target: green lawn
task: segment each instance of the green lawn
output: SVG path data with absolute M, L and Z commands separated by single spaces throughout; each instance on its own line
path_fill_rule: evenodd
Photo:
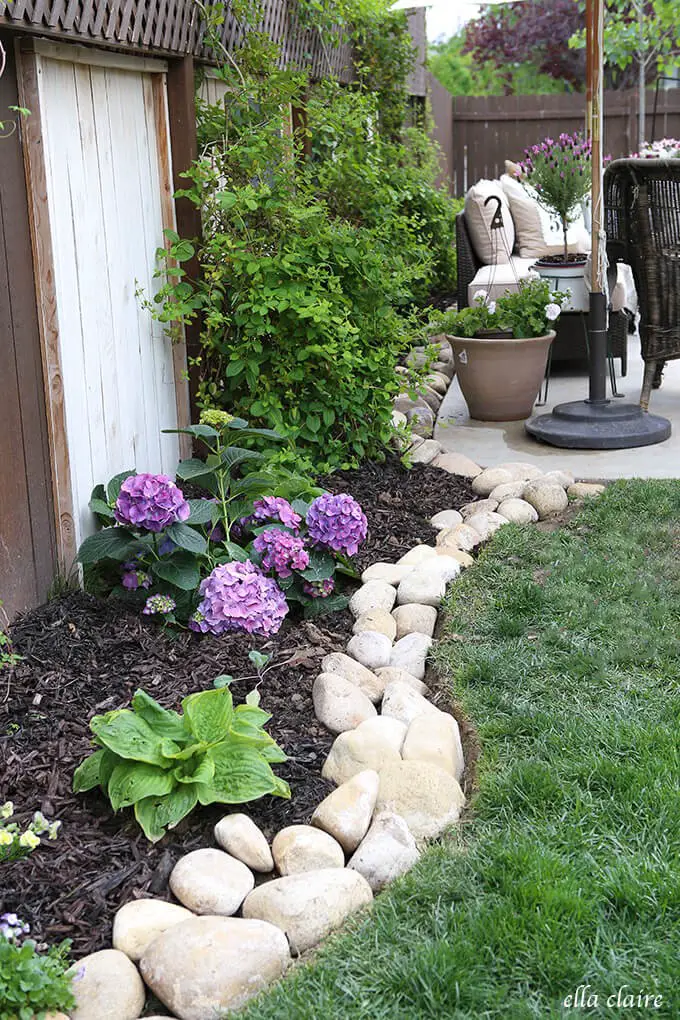
M 466 825 L 451 840 L 432 847 L 415 870 L 378 899 L 372 913 L 326 945 L 316 959 L 252 1005 L 245 1017 L 301 1020 L 454 1018 L 613 1017 L 680 1017 L 680 483 L 616 483 L 601 500 L 593 501 L 562 531 L 506 527 L 453 589 L 446 608 L 447 639 L 440 648 L 439 660 L 462 707 L 478 728 L 482 743 L 478 792 Z M 598 997 L 597 1008 L 565 1007 L 564 1001 L 586 982 Z

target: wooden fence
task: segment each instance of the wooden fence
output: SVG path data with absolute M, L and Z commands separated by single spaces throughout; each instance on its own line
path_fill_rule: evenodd
M 585 97 L 583 93 L 540 96 L 466 97 L 446 97 L 439 87 L 433 86 L 432 97 L 438 136 L 443 147 L 452 195 L 462 195 L 472 183 L 482 178 L 496 178 L 503 173 L 505 160 L 520 160 L 525 148 L 548 136 L 556 136 L 563 132 L 574 132 L 583 129 L 585 114 Z M 605 94 L 604 109 L 605 114 L 604 139 L 605 152 L 615 158 L 631 154 L 637 149 L 638 127 L 637 121 L 638 99 L 636 90 L 626 91 L 610 91 Z M 655 138 L 680 137 L 680 88 L 659 92 Z M 651 134 L 654 93 L 648 93 L 647 135 Z

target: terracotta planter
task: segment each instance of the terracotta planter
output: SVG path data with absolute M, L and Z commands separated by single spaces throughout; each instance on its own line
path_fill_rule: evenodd
M 511 421 L 524 419 L 530 416 L 544 376 L 550 346 L 555 336 L 554 331 L 544 336 L 522 339 L 464 338 L 449 336 L 454 355 L 456 374 L 472 418 L 483 421 Z

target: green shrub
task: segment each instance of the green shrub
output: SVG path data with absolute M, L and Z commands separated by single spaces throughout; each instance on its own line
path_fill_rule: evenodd
M 286 756 L 263 728 L 271 717 L 258 707 L 259 697 L 255 691 L 248 696 L 245 703 L 234 708 L 230 691 L 225 687 L 190 695 L 182 701 L 183 715 L 163 708 L 143 690 L 138 690 L 132 700 L 132 708 L 113 711 L 93 718 L 89 723 L 99 748 L 76 769 L 73 781 L 74 792 L 82 792 L 100 786 L 109 798 L 114 811 L 133 805 L 136 819 L 151 842 L 158 841 L 197 805 L 246 803 L 267 794 L 288 798 L 291 794 L 288 785 L 273 773 L 270 763 L 286 761 Z
M 68 971 L 68 954 L 70 943 L 66 941 L 43 952 L 38 952 L 34 941 L 30 939 L 22 940 L 20 935 L 12 936 L 4 933 L 5 929 L 26 931 L 27 927 L 20 922 L 16 925 L 8 925 L 6 918 L 17 920 L 14 916 L 5 914 L 0 917 L 0 959 L 0 1020 L 43 1020 L 48 1012 L 70 1010 L 76 1003 L 71 988 L 72 975 Z

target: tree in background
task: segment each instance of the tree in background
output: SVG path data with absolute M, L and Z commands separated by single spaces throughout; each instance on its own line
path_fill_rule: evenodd
M 493 60 L 478 61 L 468 50 L 468 32 L 464 29 L 446 41 L 433 45 L 430 49 L 428 62 L 431 72 L 452 95 L 503 95 L 512 92 L 516 94 L 542 94 L 568 91 L 565 83 L 540 72 L 534 63 L 526 62 L 512 66 L 510 79 L 506 68 L 499 68 Z
M 608 0 L 606 8 L 604 45 L 608 66 L 618 72 L 629 86 L 636 81 L 639 92 L 638 147 L 642 148 L 646 135 L 646 99 L 645 86 L 654 81 L 658 74 L 669 73 L 677 66 L 680 49 L 680 12 L 677 0 Z M 571 38 L 569 46 L 582 51 L 585 46 L 585 32 L 581 30 Z

